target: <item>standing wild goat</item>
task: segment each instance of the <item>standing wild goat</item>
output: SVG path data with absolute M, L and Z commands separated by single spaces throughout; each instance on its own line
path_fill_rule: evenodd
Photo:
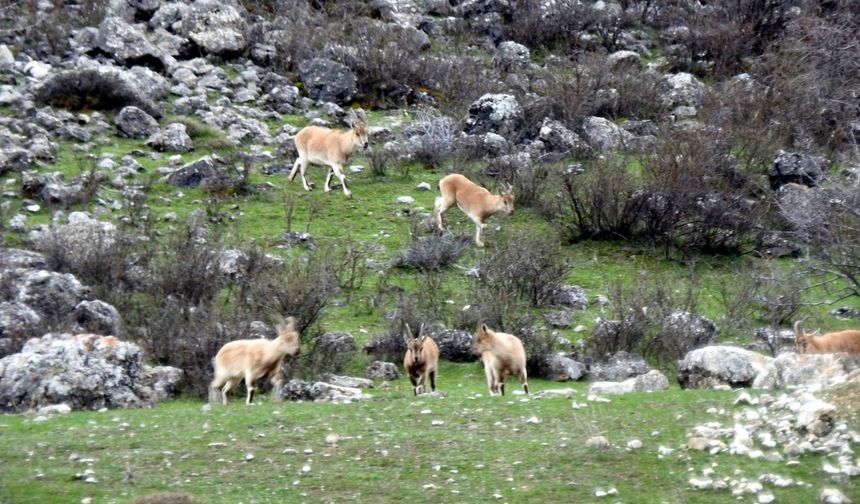
M 296 174 L 300 170 L 304 190 L 310 191 L 312 187 L 306 179 L 306 171 L 309 163 L 328 166 L 329 168 L 325 181 L 324 191 L 329 193 L 331 179 L 333 174 L 339 178 L 344 194 L 348 197 L 353 196 L 346 183 L 346 177 L 343 171 L 344 165 L 358 146 L 364 149 L 368 146 L 367 118 L 363 110 L 358 109 L 351 120 L 351 130 L 345 131 L 315 126 L 308 126 L 302 129 L 295 137 L 295 145 L 298 153 L 298 157 L 294 164 L 288 177 L 289 181 L 293 180 Z
M 508 185 L 499 195 L 493 195 L 486 189 L 474 183 L 464 176 L 459 174 L 451 174 L 442 178 L 438 184 L 441 196 L 436 198 L 434 212 L 435 221 L 440 232 L 444 231 L 442 223 L 442 214 L 455 204 L 476 224 L 475 244 L 479 247 L 485 246 L 481 239 L 483 230 L 486 225 L 484 221 L 497 212 L 502 211 L 509 215 L 514 210 L 514 198 L 512 192 L 512 186 Z
M 504 395 L 504 388 L 507 377 L 518 375 L 524 391 L 528 394 L 528 388 L 526 368 L 526 354 L 521 340 L 512 334 L 494 332 L 485 324 L 481 324 L 475 334 L 471 349 L 474 354 L 480 354 L 483 363 L 490 395 Z
M 232 389 L 244 378 L 247 393 L 246 404 L 251 404 L 256 380 L 267 377 L 274 386 L 273 395 L 280 391 L 283 380 L 281 369 L 284 356 L 296 354 L 299 350 L 299 334 L 295 327 L 295 321 L 291 316 L 285 322 L 277 338 L 272 340 L 262 339 L 246 339 L 229 342 L 220 349 L 214 360 L 214 378 L 210 385 L 210 402 L 217 400 L 216 391 L 220 388 L 222 404 L 227 404 L 227 393 Z
M 801 326 L 801 321 L 794 322 L 795 344 L 795 349 L 797 354 L 810 353 L 838 353 L 843 352 L 853 354 L 860 354 L 860 330 L 848 330 L 826 333 L 822 335 L 815 333 L 810 334 L 804 332 Z
M 423 327 L 419 328 L 419 335 L 414 338 L 407 323 L 404 338 L 407 348 L 404 360 L 404 368 L 413 386 L 413 391 L 416 396 L 426 391 L 426 383 L 429 376 L 431 390 L 435 392 L 436 386 L 435 382 L 438 365 L 439 349 L 435 341 L 422 333 Z

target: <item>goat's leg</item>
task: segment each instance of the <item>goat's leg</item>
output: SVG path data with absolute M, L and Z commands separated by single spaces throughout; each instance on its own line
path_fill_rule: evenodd
M 351 198 L 352 194 L 348 188 L 346 182 L 346 177 L 344 173 L 343 174 L 343 169 L 342 165 L 337 164 L 333 164 L 332 168 L 335 174 L 341 182 L 344 195 Z
M 228 392 L 234 388 L 239 383 L 240 379 L 228 379 L 224 384 L 222 388 L 221 387 L 222 404 L 225 405 L 227 404 L 227 396 Z
M 436 388 L 436 382 L 435 384 L 436 376 L 436 370 L 429 372 L 429 376 L 431 385 L 431 391 L 435 392 Z
M 528 394 L 529 393 L 527 380 L 527 375 L 525 369 L 522 369 L 519 374 L 520 378 L 520 382 L 526 394 Z
M 495 395 L 495 389 L 496 381 L 495 372 L 491 363 L 484 362 L 484 367 L 486 379 L 490 396 Z
M 444 195 L 436 198 L 435 202 L 434 211 L 434 215 L 435 221 L 437 228 L 440 232 L 444 232 L 442 221 L 442 214 L 448 210 L 455 202 L 453 198 L 445 198 Z
M 330 192 L 330 183 L 334 172 L 332 168 L 329 168 L 325 181 L 324 188 L 324 192 Z
M 297 173 L 301 164 L 302 155 L 299 155 L 294 163 L 294 164 L 289 174 L 288 179 L 291 183 L 294 179 Z
M 313 186 L 307 181 L 306 174 L 307 168 L 310 161 L 304 156 L 300 158 L 301 165 L 300 168 L 300 172 L 304 189 L 307 191 L 311 191 Z
M 255 389 L 254 385 L 256 380 L 250 373 L 246 371 L 245 378 L 245 384 L 247 391 L 246 404 L 251 405 L 253 398 L 253 394 Z

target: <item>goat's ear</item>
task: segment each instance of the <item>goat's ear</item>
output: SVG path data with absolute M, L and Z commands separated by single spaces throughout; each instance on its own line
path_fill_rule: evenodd
M 284 320 L 283 326 L 284 330 L 291 330 L 289 331 L 295 330 L 296 322 L 294 317 L 290 316 Z

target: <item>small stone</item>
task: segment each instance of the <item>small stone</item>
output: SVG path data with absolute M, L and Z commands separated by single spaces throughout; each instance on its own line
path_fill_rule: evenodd
M 688 482 L 694 490 L 700 490 L 711 489 L 713 486 L 713 481 L 709 478 L 703 478 L 695 477 L 689 479 Z
M 627 448 L 631 450 L 636 450 L 642 448 L 643 444 L 641 440 L 637 439 L 632 439 L 634 440 L 630 440 L 627 444 Z
M 531 416 L 533 417 L 529 417 L 526 421 L 526 423 L 531 424 L 540 424 L 541 422 L 541 420 L 535 416 Z
M 307 464 L 306 464 L 302 466 L 301 471 L 302 473 L 306 473 L 310 472 L 311 468 L 311 466 Z
M 209 443 L 208 446 L 210 448 L 223 448 L 227 446 L 227 444 L 222 442 L 211 442 L 213 443 Z
M 248 461 L 254 460 L 255 457 L 254 456 L 252 453 L 247 453 L 245 456 L 245 460 Z
M 445 424 L 445 422 L 441 420 L 432 420 L 431 423 L 432 426 L 441 426 Z
M 396 198 L 397 203 L 409 204 L 413 203 L 415 201 L 413 197 L 409 196 L 400 196 Z
M 603 449 L 607 449 L 611 447 L 611 444 L 607 438 L 603 436 L 593 436 L 586 441 L 586 446 L 592 448 Z
M 818 499 L 820 503 L 827 504 L 851 504 L 852 501 L 843 493 L 838 489 L 828 488 L 822 490 L 819 494 Z

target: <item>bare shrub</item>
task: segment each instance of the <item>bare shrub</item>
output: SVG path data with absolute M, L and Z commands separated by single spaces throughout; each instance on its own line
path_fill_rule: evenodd
M 464 148 L 463 142 L 459 136 L 457 124 L 452 118 L 440 114 L 435 109 L 421 108 L 416 112 L 416 119 L 409 124 L 404 133 L 407 138 L 408 149 L 413 159 L 429 167 L 436 167 L 462 153 Z
M 466 235 L 456 235 L 446 234 L 441 236 L 434 235 L 415 237 L 395 262 L 395 266 L 403 268 L 412 268 L 422 271 L 437 271 L 455 264 L 466 248 L 471 242 L 471 238 Z
M 563 0 L 552 2 L 548 2 L 537 0 L 518 0 L 513 2 L 510 9 L 515 13 L 504 27 L 504 34 L 506 38 L 534 48 L 542 47 L 547 48 L 575 45 L 578 34 L 587 27 L 597 21 L 589 4 L 572 0 Z
M 781 214 L 791 225 L 794 233 L 800 242 L 807 244 L 805 264 L 809 273 L 818 278 L 821 285 L 826 287 L 837 296 L 834 302 L 851 297 L 860 296 L 860 193 L 856 182 L 840 181 L 829 181 L 825 188 L 806 191 L 794 198 L 785 198 L 779 201 Z
M 127 106 L 136 106 L 156 118 L 162 117 L 163 113 L 152 101 L 142 96 L 140 92 L 135 89 L 115 72 L 92 69 L 77 69 L 67 71 L 57 74 L 45 81 L 43 85 L 36 90 L 35 97 L 38 102 L 61 108 L 73 110 L 91 109 L 100 110 L 118 110 Z
M 627 157 L 609 156 L 585 163 L 585 169 L 581 172 L 570 169 L 558 172 L 555 185 L 561 190 L 554 192 L 545 192 L 542 204 L 547 215 L 551 215 L 567 240 L 634 238 L 639 232 L 647 198 L 642 189 L 641 180 L 628 168 L 633 160 Z
M 510 184 L 513 188 L 516 207 L 520 208 L 538 206 L 544 194 L 552 192 L 554 188 L 553 183 L 557 180 L 552 174 L 557 173 L 562 169 L 558 165 L 531 161 L 530 156 L 512 155 L 493 159 L 489 163 L 484 173 L 495 176 L 498 182 Z
M 624 351 L 647 356 L 653 360 L 669 366 L 695 345 L 686 332 L 664 328 L 664 323 L 679 314 L 696 313 L 699 300 L 699 288 L 694 264 L 683 275 L 684 280 L 670 279 L 665 275 L 642 272 L 630 282 L 615 281 L 608 288 L 612 318 L 599 323 L 586 342 L 589 353 L 596 358 L 620 351 Z M 674 289 L 678 285 L 683 285 L 681 289 Z
M 677 131 L 670 136 L 661 138 L 654 156 L 645 159 L 642 166 L 647 194 L 646 204 L 645 235 L 669 250 L 676 249 L 686 253 L 693 251 L 728 254 L 736 254 L 752 239 L 758 217 L 757 210 L 748 199 L 748 180 L 731 155 L 729 146 L 716 130 L 705 129 Z

